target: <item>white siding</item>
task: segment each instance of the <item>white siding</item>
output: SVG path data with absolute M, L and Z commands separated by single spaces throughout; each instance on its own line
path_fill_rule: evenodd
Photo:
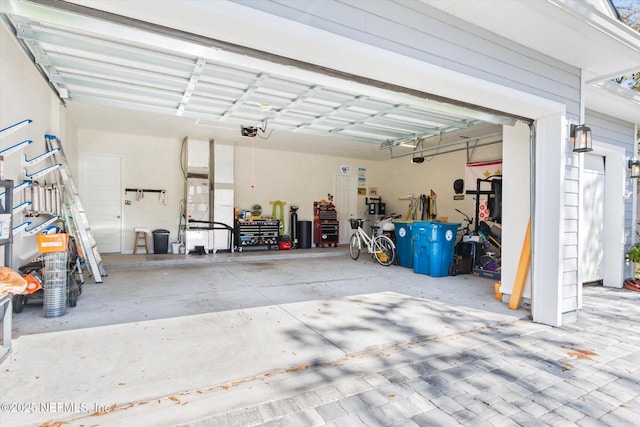
M 580 186 L 579 161 L 579 157 L 570 150 L 565 156 L 565 172 L 564 215 L 565 225 L 563 239 L 563 257 L 564 261 L 563 265 L 562 286 L 561 296 L 562 300 L 562 313 L 565 313 L 577 310 L 579 307 L 576 290 L 578 281 L 578 269 L 577 271 L 579 253 L 578 236 L 579 212 L 579 192 Z

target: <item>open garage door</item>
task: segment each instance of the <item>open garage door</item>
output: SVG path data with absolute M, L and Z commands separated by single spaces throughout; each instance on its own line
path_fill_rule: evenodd
M 198 35 L 71 3 L 33 0 L 29 5 L 15 1 L 2 2 L 2 16 L 34 63 L 63 101 L 96 104 L 195 119 L 199 122 L 250 127 L 256 129 L 280 129 L 300 134 L 329 136 L 388 147 L 413 146 L 425 138 L 444 135 L 488 123 L 513 125 L 524 118 L 365 77 Z

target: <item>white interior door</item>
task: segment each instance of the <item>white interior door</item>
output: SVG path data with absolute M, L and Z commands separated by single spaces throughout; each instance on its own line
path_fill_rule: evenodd
M 357 180 L 355 176 L 345 175 L 336 175 L 335 186 L 335 192 L 334 203 L 336 207 L 339 224 L 339 243 L 348 243 L 350 237 L 352 233 L 350 226 L 349 219 L 353 217 L 357 217 Z
M 100 253 L 122 253 L 122 158 L 118 156 L 94 153 L 81 153 L 80 158 L 80 194 L 90 227 Z
M 584 198 L 581 219 L 581 233 L 585 233 L 582 238 L 583 247 L 581 252 L 582 278 L 583 283 L 602 281 L 604 276 L 604 222 L 605 215 L 604 211 L 605 195 L 605 157 L 591 154 L 585 154 L 584 161 Z

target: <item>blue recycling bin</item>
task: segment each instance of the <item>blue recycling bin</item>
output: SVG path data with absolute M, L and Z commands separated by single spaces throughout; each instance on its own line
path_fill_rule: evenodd
M 414 272 L 420 274 L 425 274 L 434 277 L 448 276 L 449 268 L 453 260 L 457 230 L 461 224 L 453 223 L 431 222 L 414 222 L 412 228 L 412 232 L 414 248 Z
M 413 221 L 408 221 L 394 220 L 393 223 L 395 227 L 395 234 L 396 254 L 399 259 L 399 265 L 408 268 L 413 268 L 414 264 L 414 248 L 412 230 Z

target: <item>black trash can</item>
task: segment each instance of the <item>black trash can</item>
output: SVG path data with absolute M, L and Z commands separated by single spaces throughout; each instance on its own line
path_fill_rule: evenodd
M 168 252 L 169 230 L 161 229 L 153 230 L 153 238 L 154 254 L 167 254 Z
M 312 238 L 312 221 L 298 221 L 298 248 L 305 249 L 311 248 Z

